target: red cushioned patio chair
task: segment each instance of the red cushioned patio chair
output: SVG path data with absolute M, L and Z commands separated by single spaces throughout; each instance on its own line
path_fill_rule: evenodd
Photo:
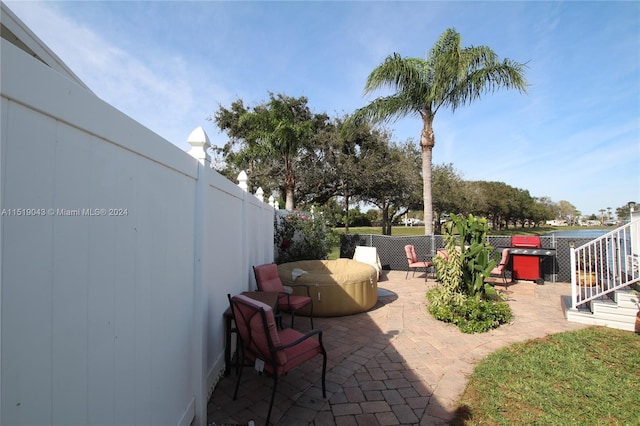
M 239 339 L 240 359 L 240 370 L 238 376 L 233 399 L 237 398 L 243 367 L 247 359 L 253 363 L 260 372 L 266 371 L 274 377 L 273 388 L 265 424 L 268 426 L 275 397 L 278 377 L 285 374 L 290 370 L 310 360 L 320 353 L 323 357 L 322 372 L 322 387 L 323 397 L 326 398 L 326 374 L 327 356 L 322 340 L 322 330 L 312 330 L 304 334 L 291 328 L 278 331 L 273 311 L 268 305 L 243 295 L 228 296 Z
M 508 262 L 509 264 L 510 249 L 506 248 L 502 250 L 502 254 L 500 262 L 491 272 L 491 275 L 500 275 L 502 278 L 506 288 L 507 285 L 506 272 Z
M 267 292 L 277 292 L 280 294 L 278 302 L 280 310 L 291 313 L 291 329 L 294 324 L 295 313 L 306 306 L 310 306 L 310 320 L 312 330 L 313 328 L 313 301 L 310 295 L 309 287 L 305 285 L 295 286 L 305 288 L 307 296 L 292 295 L 292 287 L 283 285 L 279 275 L 277 265 L 273 263 L 271 264 L 266 264 L 253 267 L 255 278 L 259 290 Z
M 420 261 L 416 253 L 415 247 L 412 245 L 405 245 L 405 250 L 409 268 L 405 277 L 407 280 L 409 270 L 413 270 L 413 274 L 412 277 L 415 276 L 416 269 L 425 268 L 425 282 L 427 279 L 427 275 L 428 269 L 433 265 L 432 262 L 426 261 Z

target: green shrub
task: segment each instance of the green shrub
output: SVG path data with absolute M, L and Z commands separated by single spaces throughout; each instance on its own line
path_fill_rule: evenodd
M 498 327 L 502 324 L 508 323 L 512 317 L 510 306 L 506 302 L 481 299 L 474 297 L 467 297 L 459 293 L 455 294 L 450 293 L 443 287 L 437 287 L 427 291 L 427 297 L 430 303 L 428 308 L 430 313 L 437 319 L 444 322 L 455 324 L 462 332 L 471 334 L 481 332 L 485 332 Z
M 336 244 L 337 237 L 331 231 L 327 231 L 322 216 L 299 212 L 295 212 L 282 215 L 276 215 L 275 220 L 275 231 L 274 235 L 275 255 L 275 259 L 278 264 L 302 260 L 311 260 L 326 259 L 330 251 L 332 246 Z

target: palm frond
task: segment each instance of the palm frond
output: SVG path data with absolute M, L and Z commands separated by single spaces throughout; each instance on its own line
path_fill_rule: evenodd
M 421 112 L 416 109 L 413 103 L 407 102 L 407 98 L 397 94 L 389 96 L 377 98 L 364 107 L 355 111 L 352 118 L 356 123 L 366 122 L 373 123 L 388 123 L 395 122 L 401 118 L 411 115 L 417 115 Z
M 501 61 L 493 50 L 486 46 L 461 48 L 461 35 L 451 28 L 445 31 L 431 49 L 426 59 L 414 58 L 403 58 L 397 53 L 391 54 L 369 74 L 363 93 L 368 94 L 379 89 L 391 89 L 394 94 L 376 99 L 365 107 L 357 111 L 353 119 L 374 122 L 390 122 L 411 114 L 432 116 L 442 107 L 448 107 L 454 110 L 479 98 L 483 93 L 496 91 L 500 88 L 516 89 L 525 94 L 527 85 L 524 75 L 525 65 L 506 59 Z
M 500 89 L 515 89 L 525 94 L 527 90 L 527 83 L 525 79 L 523 70 L 525 65 L 506 59 L 504 61 L 484 66 L 469 73 L 457 86 L 446 101 L 445 104 L 455 111 L 459 107 L 470 103 L 477 99 L 482 95 L 488 93 L 492 93 Z
M 450 28 L 444 31 L 438 40 L 434 45 L 430 51 L 429 55 L 427 57 L 427 62 L 431 59 L 440 57 L 443 53 L 448 52 L 460 50 L 461 42 L 461 36 L 454 28 Z
M 387 88 L 400 92 L 411 90 L 417 85 L 426 80 L 427 68 L 425 61 L 418 58 L 402 58 L 398 53 L 394 53 L 385 59 L 385 61 L 371 72 L 365 84 L 364 91 L 365 95 L 380 89 Z

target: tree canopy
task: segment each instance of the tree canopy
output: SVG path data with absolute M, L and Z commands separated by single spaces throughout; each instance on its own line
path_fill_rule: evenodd
M 380 222 L 384 234 L 391 234 L 391 225 L 410 210 L 421 209 L 423 189 L 421 152 L 413 141 L 395 142 L 390 132 L 363 121 L 354 120 L 348 115 L 334 118 L 312 112 L 306 98 L 270 94 L 270 101 L 249 107 L 239 98 L 228 107 L 221 106 L 212 119 L 230 138 L 219 151 L 224 161 L 219 166 L 218 170 L 234 181 L 240 169 L 248 171 L 252 193 L 260 186 L 267 192 L 276 191 L 294 200 L 299 209 L 325 211 L 327 224 L 343 224 L 348 227 L 353 220 Z M 465 181 L 453 164 L 436 164 L 431 166 L 433 211 L 437 230 L 444 219 L 452 214 L 484 216 L 495 230 L 511 226 L 529 226 L 542 223 L 549 219 L 562 218 L 571 219 L 580 213 L 567 201 L 554 202 L 547 197 L 533 198 L 527 190 L 513 187 L 503 182 Z M 377 207 L 365 216 L 357 209 L 360 205 Z
M 230 110 L 221 106 L 213 118 L 221 130 L 226 130 L 231 138 L 225 149 L 231 162 L 237 166 L 246 165 L 255 180 L 260 175 L 265 181 L 270 177 L 276 177 L 285 195 L 286 209 L 293 210 L 295 205 L 294 194 L 296 183 L 296 165 L 303 150 L 312 146 L 316 128 L 320 127 L 326 119 L 326 115 L 313 114 L 308 106 L 306 97 L 295 98 L 280 94 L 276 95 L 270 92 L 268 101 L 246 110 L 241 99 L 233 103 Z M 239 149 L 233 150 L 234 145 L 239 145 Z

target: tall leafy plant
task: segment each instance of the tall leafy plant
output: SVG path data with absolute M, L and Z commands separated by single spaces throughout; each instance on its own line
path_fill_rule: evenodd
M 436 319 L 456 324 L 464 333 L 485 332 L 511 320 L 511 311 L 507 302 L 491 300 L 485 293 L 484 280 L 495 266 L 496 260 L 490 258 L 491 246 L 485 242 L 488 226 L 485 219 L 479 219 L 470 215 L 466 218 L 451 215 L 451 220 L 446 227 L 445 240 L 448 257 L 435 256 L 434 261 L 441 286 L 434 287 L 427 292 L 429 303 L 429 310 Z
M 432 258 L 437 272 L 437 279 L 441 286 L 438 291 L 433 293 L 431 299 L 432 304 L 431 308 L 436 310 L 440 309 L 447 310 L 450 305 L 459 306 L 463 304 L 466 299 L 466 295 L 463 291 L 463 281 L 461 252 L 457 248 L 457 241 L 454 235 L 448 232 L 444 236 L 446 249 L 448 254 L 446 258 L 438 255 Z
M 467 218 L 451 214 L 451 221 L 447 223 L 447 234 L 451 236 L 456 235 L 452 240 L 456 241 L 457 249 L 460 253 L 461 281 L 460 285 L 462 293 L 466 294 L 471 297 L 481 298 L 485 292 L 484 282 L 486 277 L 490 276 L 491 270 L 496 266 L 496 259 L 490 256 L 493 247 L 487 243 L 488 224 L 486 218 L 477 218 L 470 214 Z

